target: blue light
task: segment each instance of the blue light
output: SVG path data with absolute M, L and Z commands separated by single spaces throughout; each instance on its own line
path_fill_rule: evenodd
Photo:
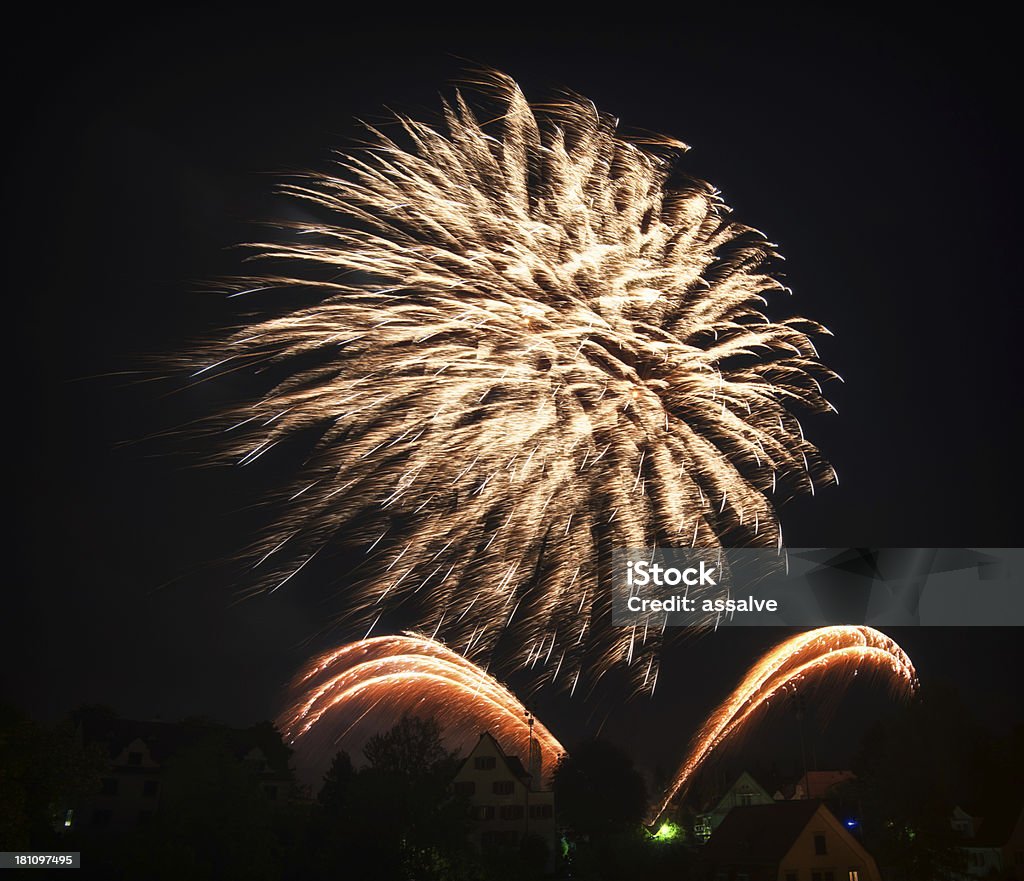
M 849 828 L 853 828 L 858 825 L 857 820 L 852 818 L 845 821 L 845 825 Z

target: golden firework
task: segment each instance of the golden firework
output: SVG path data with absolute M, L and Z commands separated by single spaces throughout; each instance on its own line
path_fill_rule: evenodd
M 364 566 L 345 586 L 342 608 L 366 628 L 394 610 L 471 658 L 516 658 L 538 670 L 538 681 L 574 689 L 580 677 L 628 662 L 638 681 L 656 682 L 657 637 L 633 647 L 629 629 L 613 629 L 601 584 L 612 546 L 781 546 L 775 501 L 836 479 L 801 429 L 793 410 L 826 411 L 820 381 L 834 375 L 819 362 L 811 336 L 828 331 L 810 320 L 767 318 L 768 297 L 785 289 L 771 271 L 777 250 L 760 232 L 733 221 L 715 188 L 677 173 L 679 143 L 666 138 L 632 141 L 620 134 L 618 122 L 578 95 L 533 108 L 511 78 L 489 73 L 483 86 L 496 111 L 482 123 L 460 94 L 443 108 L 443 124 L 433 126 L 399 115 L 391 132 L 370 127 L 368 146 L 341 158 L 336 169 L 285 187 L 324 217 L 290 225 L 291 235 L 255 248 L 278 269 L 249 279 L 234 292 L 278 291 L 282 306 L 207 349 L 197 378 L 242 370 L 271 378 L 267 386 L 226 414 L 227 455 L 245 467 L 297 436 L 316 440 L 293 484 L 269 500 L 275 523 L 252 550 L 266 590 L 277 590 L 339 538 L 362 549 Z

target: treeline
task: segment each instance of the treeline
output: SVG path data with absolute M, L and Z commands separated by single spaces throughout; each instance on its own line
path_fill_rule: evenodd
M 192 738 L 161 765 L 158 808 L 149 820 L 122 831 L 95 829 L 83 815 L 66 827 L 67 811 L 91 803 L 111 771 L 108 751 L 82 744 L 74 718 L 54 727 L 41 726 L 13 709 L 0 707 L 0 850 L 80 850 L 85 874 L 112 879 L 334 879 L 360 873 L 382 880 L 530 881 L 554 864 L 554 876 L 582 881 L 701 878 L 700 845 L 688 833 L 694 805 L 682 807 L 673 824 L 651 831 L 642 824 L 650 795 L 630 758 L 613 745 L 595 740 L 576 744 L 551 776 L 559 836 L 553 856 L 546 841 L 530 837 L 517 846 L 478 852 L 470 845 L 471 807 L 451 786 L 461 758 L 447 750 L 435 720 L 410 718 L 368 740 L 358 763 L 339 751 L 315 794 L 303 794 L 289 771 L 290 751 L 268 722 L 244 732 L 287 783 L 286 791 L 272 793 L 240 756 L 234 730 L 198 721 L 203 736 Z M 919 700 L 898 707 L 869 731 L 852 766 L 858 778 L 842 794 L 843 804 L 854 806 L 858 834 L 881 865 L 907 881 L 948 876 L 964 869 L 963 842 L 949 826 L 953 805 L 994 816 L 1019 810 L 1024 784 L 1024 729 L 998 737 L 976 722 L 957 694 L 939 689 L 925 689 Z
M 688 862 L 684 849 L 653 843 L 641 824 L 646 798 L 643 780 L 623 752 L 598 740 L 578 745 L 552 775 L 559 826 L 564 830 L 553 856 L 546 841 L 531 836 L 516 846 L 478 852 L 469 844 L 470 805 L 450 786 L 461 759 L 445 748 L 441 731 L 435 720 L 410 717 L 367 741 L 359 768 L 345 752 L 337 753 L 315 797 L 303 797 L 301 787 L 271 797 L 231 743 L 236 731 L 199 719 L 202 736 L 194 737 L 161 766 L 158 808 L 150 819 L 122 829 L 98 829 L 76 809 L 94 803 L 111 771 L 108 750 L 82 744 L 76 717 L 52 728 L 41 726 L 9 707 L 0 710 L 0 850 L 81 850 L 84 875 L 114 879 L 333 879 L 359 872 L 379 879 L 477 881 L 519 881 L 552 876 L 584 878 L 660 878 L 686 878 L 678 870 Z M 289 750 L 266 722 L 252 730 L 261 737 L 261 750 L 286 769 Z

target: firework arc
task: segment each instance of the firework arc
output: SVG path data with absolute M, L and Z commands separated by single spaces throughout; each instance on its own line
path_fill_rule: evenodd
M 434 639 L 410 634 L 370 638 L 351 643 L 315 658 L 292 683 L 292 702 L 276 723 L 289 743 L 310 751 L 328 744 L 334 749 L 365 720 L 368 730 L 379 730 L 382 720 L 397 721 L 404 713 L 434 716 L 457 745 L 467 745 L 474 734 L 488 729 L 511 754 L 529 756 L 531 737 L 540 749 L 544 770 L 549 773 L 566 750 L 541 720 L 534 720 L 532 734 L 525 708 L 512 692 L 482 669 Z M 755 724 L 770 702 L 809 680 L 835 675 L 838 685 L 847 684 L 862 671 L 884 674 L 897 692 L 910 693 L 918 686 L 913 664 L 896 642 L 878 631 L 864 626 L 829 626 L 798 634 L 765 653 L 698 731 L 669 786 L 648 813 L 649 823 L 656 823 L 674 801 L 684 796 L 695 775 L 724 745 Z
M 247 466 L 302 437 L 314 445 L 291 484 L 266 500 L 274 525 L 249 549 L 263 590 L 276 591 L 339 538 L 362 559 L 355 585 L 346 583 L 342 615 L 364 629 L 401 608 L 404 620 L 481 663 L 524 664 L 536 670 L 537 684 L 574 690 L 581 676 L 595 680 L 615 665 L 627 665 L 638 688 L 655 686 L 660 636 L 615 628 L 597 585 L 612 547 L 687 546 L 782 546 L 776 503 L 835 481 L 835 474 L 805 437 L 795 411 L 828 412 L 821 383 L 836 376 L 821 363 L 812 338 L 828 330 L 806 318 L 768 319 L 768 298 L 786 289 L 773 273 L 777 249 L 757 230 L 735 222 L 714 186 L 678 174 L 679 143 L 668 138 L 627 139 L 614 119 L 578 95 L 532 107 L 512 79 L 492 72 L 480 84 L 489 122 L 480 122 L 461 94 L 443 105 L 443 121 L 434 127 L 400 115 L 388 129 L 369 127 L 367 148 L 342 156 L 332 173 L 312 174 L 283 188 L 325 218 L 293 223 L 279 241 L 253 246 L 272 271 L 240 281 L 232 295 L 261 298 L 256 318 L 187 359 L 196 381 L 240 373 L 257 386 L 217 421 L 223 460 Z
M 848 683 L 862 671 L 887 675 L 888 681 L 896 692 L 911 693 L 917 688 L 916 672 L 910 659 L 895 641 L 878 631 L 866 626 L 831 626 L 814 629 L 794 636 L 769 651 L 752 666 L 742 681 L 710 716 L 691 742 L 689 752 L 661 798 L 653 807 L 648 819 L 653 823 L 666 811 L 671 803 L 684 795 L 697 772 L 727 741 L 751 725 L 773 698 L 780 697 L 810 679 L 833 675 L 837 677 L 840 685 Z
M 333 748 L 366 718 L 370 731 L 379 728 L 382 719 L 396 721 L 405 714 L 435 717 L 449 735 L 463 746 L 473 734 L 489 730 L 505 749 L 529 757 L 531 739 L 539 747 L 544 769 L 552 769 L 565 749 L 541 721 L 535 720 L 531 731 L 527 710 L 511 691 L 491 676 L 439 642 L 412 634 L 371 638 L 351 643 L 313 659 L 292 684 L 293 702 L 277 721 L 288 743 L 307 743 L 315 734 L 323 734 L 313 749 L 329 740 Z M 346 725 L 339 735 L 337 724 Z

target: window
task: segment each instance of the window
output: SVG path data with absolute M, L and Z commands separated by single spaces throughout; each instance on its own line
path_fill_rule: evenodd
M 278 795 L 278 787 L 275 785 L 265 785 L 263 788 L 264 792 L 269 800 L 276 800 Z
M 848 881 L 859 881 L 859 872 L 857 869 L 851 868 L 848 874 Z
M 787 872 L 785 876 L 785 881 L 797 881 L 798 877 L 797 872 Z
M 542 804 L 540 805 L 531 805 L 529 811 L 529 815 L 531 819 L 547 819 L 551 818 L 553 814 L 552 809 L 552 805 L 548 804 Z
M 473 812 L 474 819 L 482 821 L 489 821 L 494 819 L 495 814 L 495 810 L 494 806 L 488 805 L 480 805 L 474 807 Z
M 522 805 L 506 805 L 501 807 L 501 819 L 506 820 L 519 820 L 523 818 L 524 814 L 524 809 Z
M 824 872 L 824 881 L 835 881 L 834 876 L 834 872 L 830 870 Z
M 511 795 L 513 791 L 513 781 L 509 780 L 504 780 L 502 781 L 495 781 L 492 786 L 492 790 L 495 795 Z
M 812 881 L 823 881 L 822 874 L 821 872 L 812 872 L 811 877 Z
M 476 789 L 475 782 L 471 781 L 461 781 L 455 783 L 454 788 L 456 795 L 463 796 L 471 796 L 475 794 Z
M 739 794 L 738 798 L 738 802 L 739 806 L 752 806 L 752 794 L 748 792 L 744 792 Z
M 814 834 L 814 851 L 816 855 L 823 855 L 827 854 L 826 840 L 824 834 Z
M 493 756 L 479 756 L 474 759 L 474 768 L 477 770 L 488 770 L 496 768 L 496 758 Z
M 128 766 L 140 766 L 142 763 L 142 753 L 138 751 L 129 751 L 127 759 Z
M 146 797 L 152 798 L 157 796 L 159 788 L 159 780 L 146 780 L 143 785 L 143 796 Z
M 113 796 L 117 794 L 118 790 L 118 780 L 115 778 L 104 778 L 102 782 L 102 787 L 101 794 L 107 796 Z

